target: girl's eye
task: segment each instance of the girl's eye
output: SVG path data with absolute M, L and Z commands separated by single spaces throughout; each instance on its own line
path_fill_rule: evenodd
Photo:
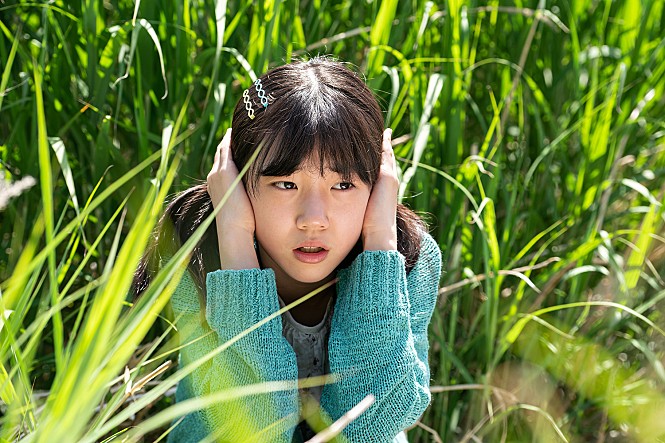
M 354 185 L 352 183 L 348 182 L 342 182 L 333 186 L 333 189 L 340 190 L 348 190 L 352 188 L 353 188 Z
M 289 190 L 296 189 L 296 187 L 295 183 L 287 181 L 280 181 L 274 183 L 274 186 L 280 189 Z

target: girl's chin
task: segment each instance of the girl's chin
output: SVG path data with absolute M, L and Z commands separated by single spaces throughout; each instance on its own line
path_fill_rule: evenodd
M 334 270 L 332 273 L 324 274 L 308 274 L 295 273 L 293 274 L 289 273 L 289 277 L 298 283 L 303 284 L 314 284 L 319 283 L 322 285 L 333 278 Z
M 338 267 L 309 265 L 303 265 L 290 268 L 282 268 L 282 273 L 284 274 L 296 284 L 305 284 L 309 285 L 318 284 L 322 285 L 334 278 Z M 306 268 L 310 266 L 310 270 Z M 314 269 L 316 267 L 319 269 Z

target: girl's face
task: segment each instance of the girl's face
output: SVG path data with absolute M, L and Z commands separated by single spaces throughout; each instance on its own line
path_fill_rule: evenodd
M 284 177 L 262 176 L 255 190 L 250 196 L 256 223 L 256 237 L 263 266 L 274 269 L 279 288 L 296 288 L 309 283 L 324 283 L 335 277 L 335 270 L 359 240 L 370 192 L 369 186 L 356 178 L 345 182 L 338 173 L 327 168 L 321 176 L 318 158 L 312 158 L 292 174 Z

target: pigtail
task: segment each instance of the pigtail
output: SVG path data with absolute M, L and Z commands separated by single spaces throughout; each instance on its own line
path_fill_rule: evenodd
M 408 274 L 415 266 L 420 254 L 421 240 L 423 233 L 428 231 L 426 226 L 420 217 L 410 209 L 404 205 L 398 203 L 397 208 L 397 245 L 398 251 L 405 257 L 405 269 Z
M 181 245 L 185 243 L 201 224 L 213 211 L 212 203 L 207 190 L 207 183 L 202 183 L 176 194 L 166 208 L 153 232 L 153 236 L 136 270 L 132 285 L 131 293 L 134 299 L 147 289 L 153 276 L 158 272 L 161 262 L 172 257 Z M 205 277 L 207 273 L 220 268 L 216 226 L 213 222 L 207 229 L 193 251 L 187 268 L 201 296 L 206 293 L 205 282 Z

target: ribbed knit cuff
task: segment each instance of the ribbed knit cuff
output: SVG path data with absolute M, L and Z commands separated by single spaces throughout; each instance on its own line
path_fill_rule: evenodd
M 345 319 L 345 324 L 352 319 L 359 319 L 364 325 L 369 321 L 373 323 L 369 329 L 386 327 L 395 320 L 408 318 L 409 308 L 409 302 L 406 293 L 406 275 L 403 255 L 396 251 L 363 251 L 354 261 L 350 267 L 339 272 L 338 277 L 337 292 L 338 296 L 335 308 L 335 314 Z
M 219 334 L 222 339 L 229 339 L 279 310 L 279 306 L 274 272 L 270 269 L 248 269 L 246 270 L 218 270 L 207 274 L 206 279 L 207 290 L 206 313 L 206 318 L 210 326 Z M 277 316 L 261 328 L 270 334 L 281 334 L 281 319 Z

